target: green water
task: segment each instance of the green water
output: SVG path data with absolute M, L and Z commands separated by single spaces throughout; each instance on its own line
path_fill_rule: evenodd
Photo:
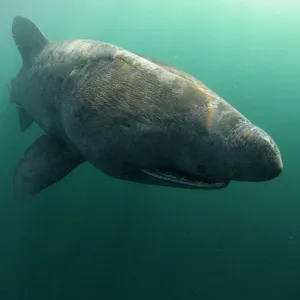
M 250 0 L 246 1 L 198 0 L 154 0 L 66 1 L 0 0 L 0 94 L 0 200 L 0 300 L 50 300 L 55 299 L 92 300 L 97 299 L 148 300 L 300 300 L 300 186 L 298 179 L 300 145 L 299 141 L 300 81 L 300 1 Z M 159 187 L 152 187 L 114 180 L 105 176 L 86 163 L 54 186 L 43 191 L 24 205 L 16 205 L 13 196 L 12 177 L 15 166 L 25 150 L 42 132 L 36 125 L 21 135 L 19 128 L 16 107 L 8 102 L 8 83 L 20 66 L 21 60 L 11 37 L 11 21 L 16 14 L 28 17 L 38 25 L 51 40 L 80 38 L 100 40 L 119 45 L 129 50 L 161 59 L 196 76 L 227 100 L 255 123 L 270 133 L 279 146 L 283 156 L 284 172 L 278 179 L 263 183 L 233 183 L 227 189 L 216 191 L 190 191 Z

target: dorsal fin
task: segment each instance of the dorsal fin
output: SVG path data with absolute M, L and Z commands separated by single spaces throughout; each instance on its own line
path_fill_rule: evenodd
M 49 41 L 36 25 L 29 20 L 25 18 L 20 16 L 16 16 L 13 21 L 12 28 L 12 32 L 15 43 L 19 50 L 23 60 L 24 65 L 30 64 L 33 58 L 41 52 L 43 48 L 47 45 Z

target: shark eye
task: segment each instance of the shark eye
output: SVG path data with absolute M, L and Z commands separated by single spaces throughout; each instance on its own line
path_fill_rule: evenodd
M 197 168 L 197 172 L 201 174 L 205 174 L 207 170 L 205 165 L 198 165 Z

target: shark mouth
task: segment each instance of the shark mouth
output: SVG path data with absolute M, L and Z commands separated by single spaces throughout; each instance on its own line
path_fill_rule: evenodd
M 167 169 L 159 169 L 161 168 L 153 170 L 146 169 L 142 169 L 144 173 L 155 178 L 166 181 L 175 183 L 180 185 L 184 185 L 188 187 L 194 188 L 205 189 L 218 189 L 226 187 L 229 183 L 229 181 L 219 182 L 215 182 L 205 178 L 199 175 L 195 175 L 184 172 L 183 171 Z

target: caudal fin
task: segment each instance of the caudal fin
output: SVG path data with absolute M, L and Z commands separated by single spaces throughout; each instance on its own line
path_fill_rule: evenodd
M 49 41 L 36 25 L 29 20 L 25 18 L 20 16 L 16 16 L 13 20 L 12 27 L 12 32 L 15 43 L 19 50 L 23 60 L 23 64 L 26 65 L 31 64 L 32 59 L 42 51 L 45 46 L 49 43 Z

